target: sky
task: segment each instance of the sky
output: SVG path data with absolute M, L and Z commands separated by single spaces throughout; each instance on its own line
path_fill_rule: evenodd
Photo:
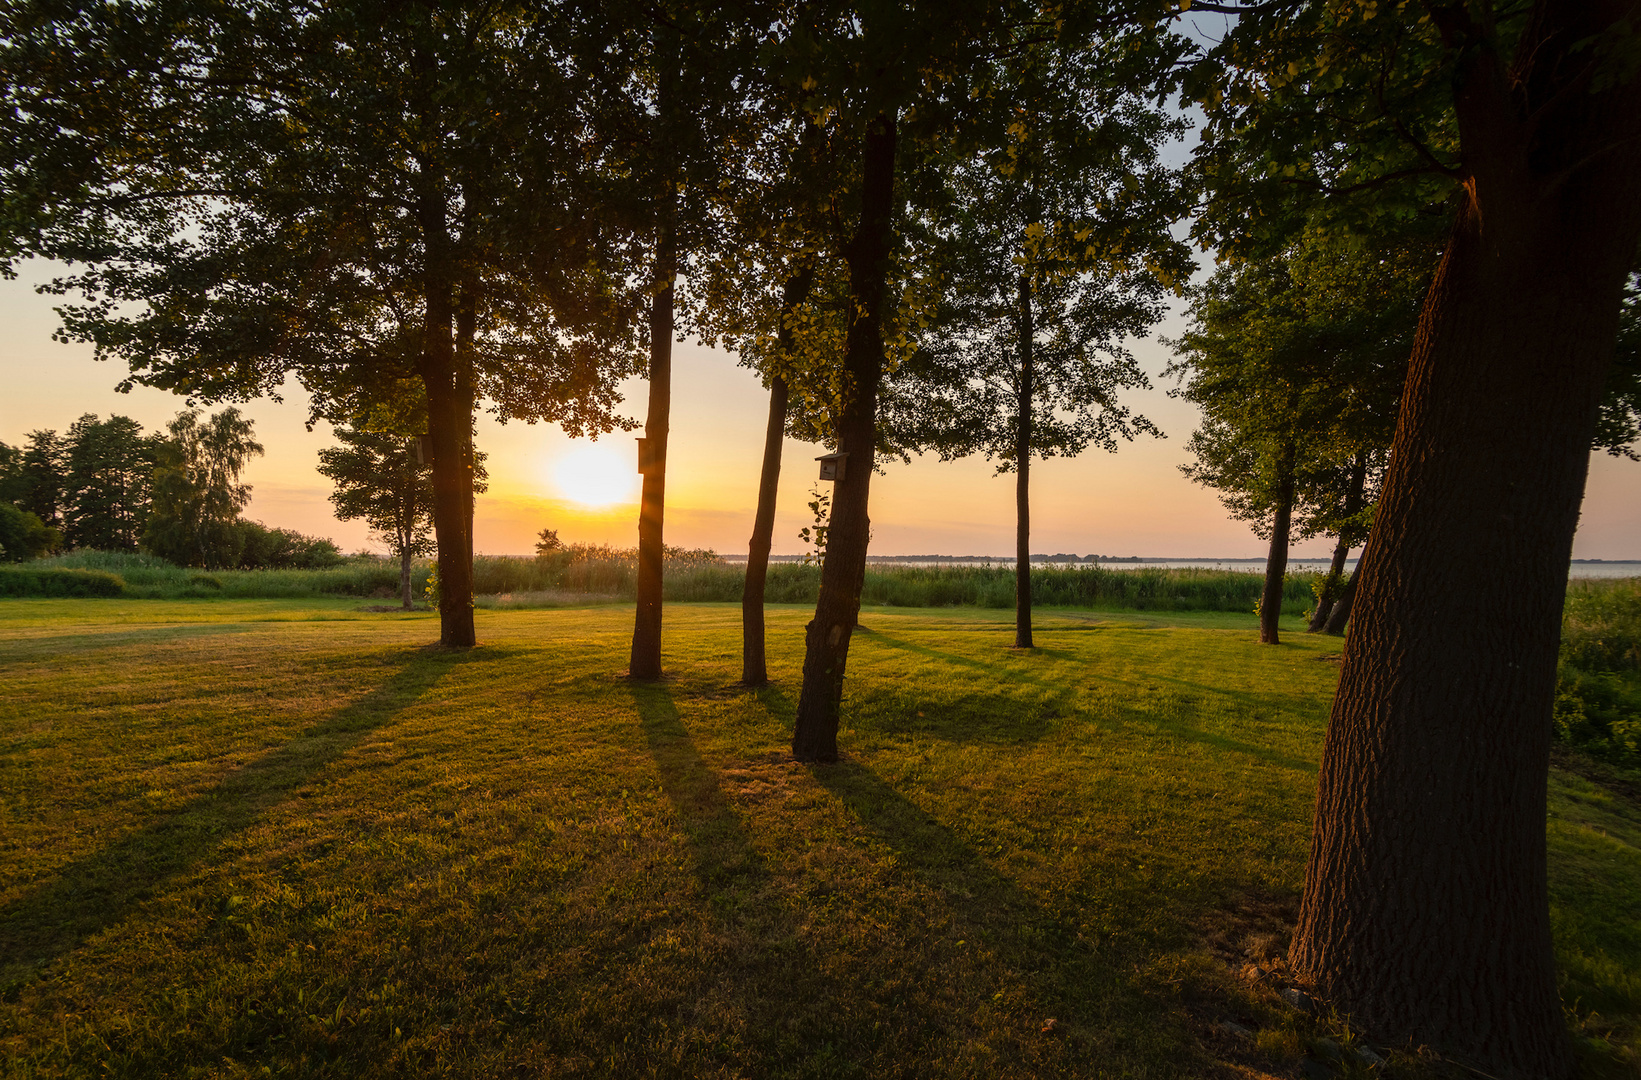
M 1158 340 L 1181 330 L 1176 312 L 1147 339 L 1132 344 L 1154 387 L 1126 394 L 1125 402 L 1157 423 L 1166 439 L 1141 438 L 1111 454 L 1095 449 L 1078 458 L 1036 462 L 1032 472 L 1032 552 L 1185 558 L 1263 558 L 1266 547 L 1246 524 L 1229 518 L 1213 492 L 1191 483 L 1178 471 L 1199 416 L 1195 407 L 1166 394 L 1173 381 L 1159 377 L 1171 354 Z M 552 425 L 501 424 L 487 414 L 480 420 L 476 444 L 489 454 L 490 490 L 475 501 L 475 547 L 482 554 L 529 554 L 539 529 L 553 527 L 564 541 L 636 545 L 637 489 L 635 432 L 573 441 Z M 665 537 L 668 544 L 744 554 L 752 525 L 769 397 L 756 375 L 724 351 L 686 342 L 675 346 Z M 31 429 L 65 429 L 83 413 L 128 415 L 154 431 L 186 406 L 182 398 L 139 386 L 125 396 L 114 391 L 125 370 L 92 358 L 91 346 L 53 342 L 58 298 L 37 295 L 32 286 L 46 269 L 24 263 L 18 280 L 0 281 L 0 368 L 7 392 L 0 396 L 0 441 L 19 446 Z M 981 458 L 944 463 L 927 456 L 907 464 L 891 461 L 871 483 L 872 554 L 1010 555 L 1014 549 L 1014 479 Z M 292 383 L 280 404 L 264 399 L 242 406 L 266 451 L 242 476 L 253 488 L 247 518 L 335 540 L 344 551 L 383 550 L 360 521 L 337 521 L 328 502 L 330 483 L 316 472 L 318 450 L 335 443 L 326 424 L 307 431 L 305 395 Z M 1593 458 L 1574 558 L 1641 559 L 1641 464 L 1599 455 Z M 774 539 L 775 554 L 801 554 L 798 532 L 812 517 L 806 506 L 817 483 L 816 445 L 786 441 Z M 622 412 L 641 420 L 647 407 L 644 381 L 625 383 Z M 1293 545 L 1294 557 L 1324 557 L 1332 545 L 1322 538 Z

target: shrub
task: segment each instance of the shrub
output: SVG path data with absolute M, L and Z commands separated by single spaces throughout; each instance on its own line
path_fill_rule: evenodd
M 126 592 L 125 584 L 119 576 L 105 571 L 32 566 L 26 567 L 0 566 L 0 596 L 13 597 L 75 597 L 79 598 L 120 596 Z
M 1641 764 L 1641 578 L 1572 582 L 1565 602 L 1553 725 L 1558 738 L 1600 757 L 1624 765 Z
M 58 530 L 45 525 L 37 515 L 20 509 L 10 503 L 0 502 L 0 561 L 19 563 L 37 559 L 57 547 L 59 540 Z
M 239 569 L 323 569 L 339 565 L 344 561 L 336 544 L 329 539 L 305 535 L 290 529 L 267 527 L 261 523 L 242 519 L 238 525 L 243 541 L 238 562 Z

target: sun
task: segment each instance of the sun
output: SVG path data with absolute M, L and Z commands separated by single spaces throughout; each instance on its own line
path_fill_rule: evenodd
M 600 507 L 631 501 L 636 485 L 635 463 L 620 456 L 612 446 L 589 444 L 572 448 L 558 458 L 554 468 L 554 475 L 558 488 L 568 498 L 585 506 Z

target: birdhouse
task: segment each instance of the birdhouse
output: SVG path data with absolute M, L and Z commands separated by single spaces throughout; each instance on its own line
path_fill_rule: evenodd
M 432 443 L 429 435 L 419 435 L 415 437 L 415 452 L 418 465 L 426 465 L 430 463 L 432 458 Z
M 639 436 L 636 440 L 638 452 L 638 472 L 646 476 L 657 469 L 656 453 L 653 440 Z
M 845 465 L 849 454 L 845 452 L 820 456 L 815 459 L 820 462 L 819 475 L 820 480 L 842 481 L 845 476 Z

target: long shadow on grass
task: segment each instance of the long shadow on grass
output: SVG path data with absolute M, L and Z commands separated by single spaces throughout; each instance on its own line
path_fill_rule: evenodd
M 0 911 L 0 988 L 15 986 L 35 968 L 66 954 L 87 938 L 118 923 L 161 885 L 203 860 L 230 835 L 246 829 L 305 782 L 424 695 L 456 664 L 490 655 L 404 649 L 398 659 L 399 669 L 368 694 L 328 715 L 304 735 L 268 753 L 223 780 L 182 807 L 72 863 Z
M 751 842 L 740 819 L 723 794 L 716 772 L 702 759 L 669 691 L 662 685 L 634 684 L 631 689 L 649 749 L 656 764 L 663 789 L 683 820 L 685 832 L 695 852 L 694 869 L 704 893 L 716 903 L 734 905 L 744 892 L 755 889 L 768 875 L 764 862 Z

